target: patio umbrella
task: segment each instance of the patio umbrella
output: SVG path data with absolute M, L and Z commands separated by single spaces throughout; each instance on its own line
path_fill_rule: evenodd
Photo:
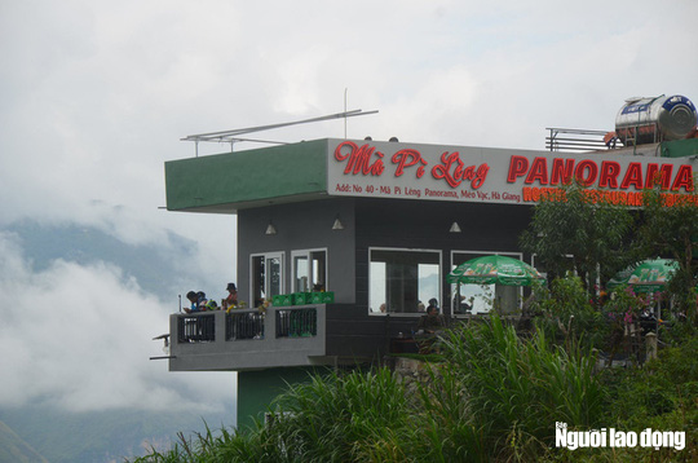
M 536 280 L 543 280 L 544 278 L 534 267 L 519 260 L 501 255 L 492 255 L 475 258 L 460 265 L 447 276 L 447 282 L 452 283 L 477 284 L 485 285 L 494 284 L 498 284 L 510 286 L 529 286 Z
M 623 285 L 631 286 L 636 293 L 648 293 L 661 291 L 670 280 L 674 272 L 678 269 L 678 265 L 675 261 L 668 259 L 655 259 L 642 261 L 638 264 L 631 266 L 615 275 L 613 279 L 609 280 L 607 287 L 613 289 Z

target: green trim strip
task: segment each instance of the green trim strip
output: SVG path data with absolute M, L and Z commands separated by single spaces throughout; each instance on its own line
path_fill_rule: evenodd
M 165 163 L 167 210 L 203 210 L 215 208 L 233 210 L 243 204 L 282 198 L 327 193 L 327 164 L 329 145 L 328 139 L 318 140 L 274 147 L 171 161 Z

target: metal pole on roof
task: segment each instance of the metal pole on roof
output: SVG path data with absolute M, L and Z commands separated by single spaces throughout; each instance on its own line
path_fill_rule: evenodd
M 345 87 L 344 96 L 344 115 L 345 113 L 344 120 L 344 138 L 347 139 L 347 108 L 348 92 L 348 88 Z
M 223 143 L 228 142 L 233 143 L 239 141 L 251 141 L 276 144 L 286 144 L 286 142 L 275 142 L 264 140 L 241 139 L 240 135 L 270 130 L 297 125 L 343 118 L 345 121 L 345 139 L 347 136 L 347 118 L 374 114 L 378 113 L 378 110 L 364 111 L 361 109 L 355 109 L 333 114 L 317 117 L 289 122 L 237 129 L 205 133 L 191 135 L 181 138 L 182 141 L 194 141 L 196 148 L 196 157 L 198 157 L 198 142 L 210 142 Z M 348 99 L 348 89 L 345 89 L 345 99 Z

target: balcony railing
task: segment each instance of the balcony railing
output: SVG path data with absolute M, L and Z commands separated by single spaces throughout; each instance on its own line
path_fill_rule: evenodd
M 224 340 L 229 341 L 263 339 L 269 327 L 269 316 L 273 317 L 273 337 L 278 338 L 313 337 L 318 335 L 318 312 L 316 307 L 304 307 L 286 307 L 270 309 L 270 314 L 266 315 L 256 310 L 238 310 L 227 313 L 216 311 L 182 315 L 177 316 L 177 342 L 183 343 L 216 342 L 216 332 L 219 318 L 223 317 L 225 333 Z M 218 330 L 219 337 L 223 334 Z
M 215 342 L 215 317 L 214 313 L 202 313 L 200 314 L 183 316 L 178 319 L 178 334 L 177 339 L 179 343 L 204 342 Z
M 233 340 L 264 339 L 264 324 L 265 314 L 258 312 L 247 312 L 241 313 L 235 312 L 227 313 L 225 319 L 226 331 L 226 335 L 225 339 L 228 341 Z
M 276 316 L 276 338 L 287 337 L 308 337 L 317 335 L 317 312 L 315 308 L 292 309 L 282 309 L 275 310 Z
M 314 364 L 316 358 L 326 356 L 326 304 L 285 307 L 269 307 L 265 314 L 255 309 L 235 310 L 228 313 L 222 310 L 190 314 L 173 314 L 170 319 L 170 367 L 171 371 L 242 370 L 277 366 L 284 367 Z

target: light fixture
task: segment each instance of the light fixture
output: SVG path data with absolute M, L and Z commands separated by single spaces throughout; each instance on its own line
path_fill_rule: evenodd
M 339 218 L 339 215 L 337 215 L 333 224 L 332 229 L 333 230 L 342 230 L 344 229 L 344 225 L 342 223 Z
M 266 228 L 265 235 L 276 235 L 277 233 L 277 231 L 275 227 L 272 223 L 271 220 Z
M 454 221 L 451 226 L 449 230 L 450 233 L 461 233 L 462 231 L 457 221 Z

